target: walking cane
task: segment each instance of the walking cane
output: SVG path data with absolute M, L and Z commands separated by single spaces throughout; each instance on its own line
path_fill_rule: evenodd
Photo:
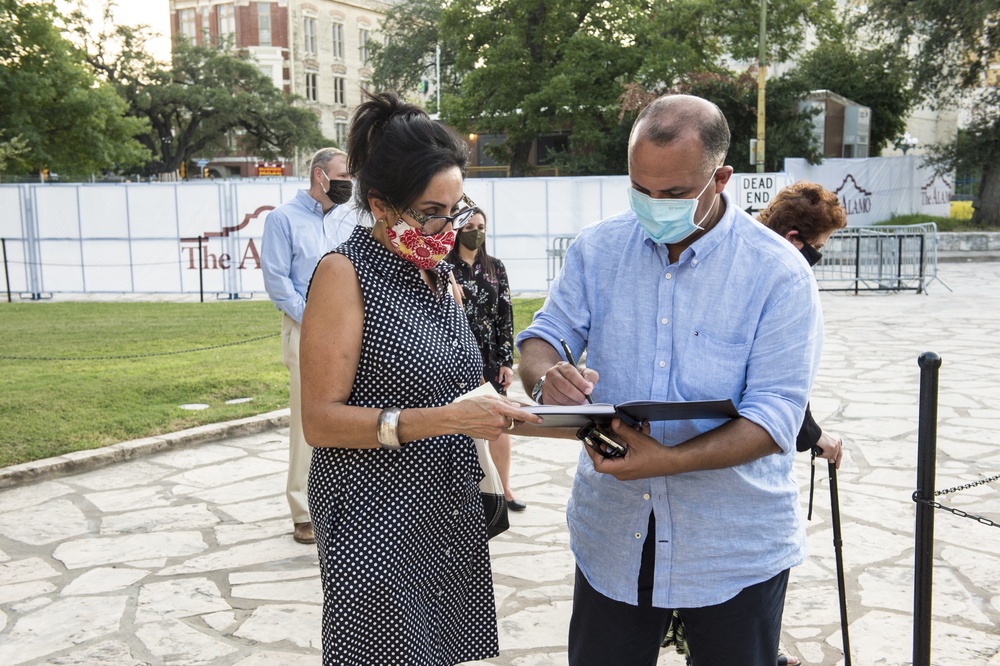
M 845 666 L 851 666 L 851 655 L 849 639 L 844 570 L 842 551 L 842 540 L 839 501 L 836 467 L 834 461 L 828 461 L 830 486 L 833 540 L 835 552 L 839 594 L 843 649 L 845 660 Z

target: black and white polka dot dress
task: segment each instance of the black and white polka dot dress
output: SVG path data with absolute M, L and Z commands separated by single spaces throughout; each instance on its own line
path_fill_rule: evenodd
M 323 628 L 323 665 L 454 664 L 498 655 L 495 607 L 483 511 L 478 484 L 482 476 L 473 442 L 465 435 L 449 435 L 406 443 L 402 450 L 314 448 L 308 485 L 309 506 L 316 535 L 324 595 Z M 348 404 L 366 407 L 425 408 L 446 405 L 481 382 L 482 357 L 463 312 L 446 291 L 449 264 L 438 265 L 438 293 L 432 293 L 416 268 L 381 245 L 367 228 L 357 227 L 348 241 L 336 250 L 351 259 L 359 277 L 365 306 L 361 357 Z

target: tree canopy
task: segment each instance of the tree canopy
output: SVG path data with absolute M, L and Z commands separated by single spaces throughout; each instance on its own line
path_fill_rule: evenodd
M 65 37 L 56 23 L 58 14 L 52 2 L 24 2 L 17 0 L 0 0 L 0 156 L 0 171 L 24 174 L 45 169 L 76 174 L 87 174 L 131 167 L 144 162 L 149 154 L 133 137 L 149 128 L 145 120 L 127 115 L 128 107 L 111 87 L 96 80 L 81 52 Z
M 264 75 L 248 53 L 221 46 L 198 46 L 181 39 L 173 47 L 171 64 L 166 66 L 156 62 L 145 47 L 150 35 L 147 26 L 114 25 L 113 4 L 109 3 L 104 10 L 104 26 L 95 33 L 82 12 L 76 12 L 77 32 L 86 47 L 88 61 L 100 78 L 110 84 L 127 104 L 130 116 L 147 120 L 150 130 L 136 137 L 153 155 L 145 169 L 150 174 L 173 172 L 194 156 L 244 153 L 270 159 L 294 154 L 296 147 L 309 150 L 332 143 L 321 135 L 317 113 L 296 104 L 298 100 L 275 87 L 271 79 Z
M 914 87 L 923 103 L 939 108 L 965 103 L 972 112 L 971 126 L 954 141 L 933 148 L 930 161 L 944 172 L 961 167 L 966 173 L 982 173 L 981 188 L 974 210 L 973 223 L 1000 227 L 1000 78 L 997 74 L 1000 58 L 1000 0 L 869 0 L 867 13 L 860 19 L 867 28 L 893 40 L 902 48 L 910 50 Z
M 759 10 L 739 0 L 622 0 L 612 3 L 589 0 L 454 0 L 444 5 L 440 0 L 405 0 L 391 8 L 383 25 L 386 45 L 376 48 L 374 78 L 377 85 L 410 94 L 432 64 L 435 45 L 442 46 L 442 118 L 461 130 L 505 137 L 487 148 L 498 161 L 511 165 L 511 175 L 526 175 L 533 139 L 552 133 L 572 133 L 569 152 L 557 155 L 557 163 L 574 173 L 612 173 L 624 170 L 625 138 L 634 115 L 623 111 L 623 96 L 633 87 L 660 94 L 673 89 L 692 72 L 731 75 L 729 62 L 757 58 Z M 807 22 L 823 31 L 834 22 L 833 0 L 772 0 L 769 4 L 768 54 L 780 61 L 802 45 Z

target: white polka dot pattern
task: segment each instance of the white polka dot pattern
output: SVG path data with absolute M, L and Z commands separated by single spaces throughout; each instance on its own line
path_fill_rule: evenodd
M 310 511 L 317 540 L 324 597 L 323 630 L 323 664 L 454 664 L 498 655 L 495 607 L 483 511 L 478 484 L 482 476 L 472 439 L 461 434 L 408 442 L 401 450 L 314 448 L 308 486 Z M 482 373 L 482 358 L 465 316 L 445 290 L 450 265 L 439 264 L 437 293 L 428 289 L 416 267 L 388 251 L 360 226 L 338 250 L 353 262 L 361 285 L 365 306 L 361 356 L 349 403 L 356 406 L 413 408 L 443 406 L 479 384 Z

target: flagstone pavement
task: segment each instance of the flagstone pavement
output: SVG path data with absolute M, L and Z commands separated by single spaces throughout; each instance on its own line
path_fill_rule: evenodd
M 75 664 L 85 665 L 206 664 L 249 666 L 320 665 L 320 590 L 315 549 L 292 541 L 284 491 L 288 411 L 0 471 L 0 665 Z M 838 476 L 853 664 L 895 666 L 911 663 L 913 642 L 914 502 L 920 352 L 935 351 L 941 355 L 937 473 L 937 489 L 971 483 L 1000 473 L 1000 263 L 942 264 L 927 293 L 823 293 L 827 342 L 811 405 L 825 429 L 843 435 L 847 454 Z M 483 664 L 533 666 L 565 663 L 573 570 L 564 513 L 579 450 L 575 442 L 515 438 L 512 483 L 529 508 L 511 516 L 511 529 L 491 542 L 502 654 Z M 1000 666 L 1000 528 L 937 510 L 933 596 L 932 663 L 944 666 Z M 783 622 L 782 647 L 808 664 L 844 664 L 826 463 L 817 466 L 815 512 L 807 527 L 811 557 L 792 571 Z M 1000 482 L 995 481 L 940 498 L 942 502 L 1000 524 Z M 809 481 L 809 460 L 801 454 L 797 462 L 805 507 Z M 680 656 L 664 649 L 659 665 L 682 665 Z

